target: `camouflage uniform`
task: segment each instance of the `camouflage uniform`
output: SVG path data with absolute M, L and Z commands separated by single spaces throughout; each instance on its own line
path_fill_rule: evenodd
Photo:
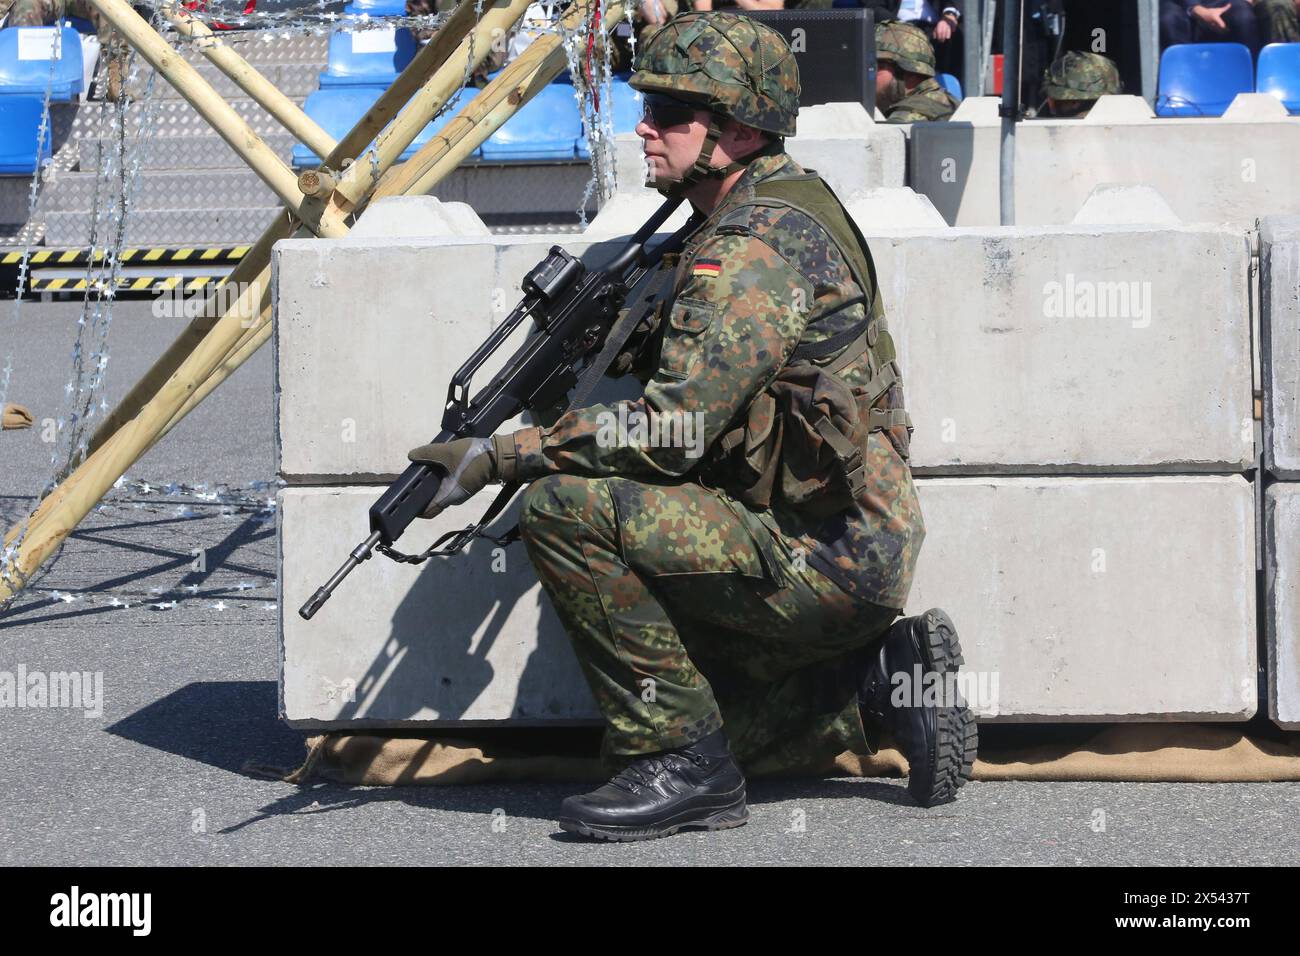
M 1090 52 L 1069 51 L 1053 62 L 1044 73 L 1043 83 L 1044 95 L 1057 102 L 1057 115 L 1084 116 L 1100 96 L 1118 94 L 1122 88 L 1118 70 L 1113 61 L 1103 55 Z M 1069 104 L 1065 110 L 1059 104 Z
M 890 64 L 896 73 L 910 73 L 926 78 L 908 90 L 903 76 L 896 76 L 889 90 L 877 104 L 889 123 L 905 123 L 947 120 L 960 104 L 937 82 L 933 47 L 923 31 L 909 23 L 892 21 L 876 25 L 877 62 Z
M 959 105 L 957 100 L 934 78 L 928 78 L 916 86 L 904 97 L 883 111 L 888 122 L 894 124 L 948 120 Z
M 856 698 L 866 656 L 904 606 L 924 528 L 905 455 L 907 432 L 902 426 L 869 433 L 864 449 L 869 490 L 850 508 L 823 520 L 778 500 L 769 510 L 750 509 L 699 468 L 689 448 L 609 440 L 607 428 L 618 407 L 599 405 L 570 411 L 549 427 L 519 430 L 512 437 L 518 478 L 532 481 L 522 505 L 520 528 L 528 554 L 564 625 L 607 725 L 603 753 L 611 765 L 631 756 L 682 747 L 725 726 L 732 750 L 747 773 L 781 772 L 812 765 L 846 750 L 873 749 L 874 729 L 863 726 Z M 673 417 L 700 413 L 704 445 L 711 445 L 746 412 L 800 344 L 821 342 L 862 324 L 875 290 L 861 287 L 822 224 L 787 205 L 755 198 L 755 187 L 805 173 L 779 146 L 749 164 L 733 188 L 691 237 L 677 262 L 660 337 L 644 349 L 637 366 L 647 387 L 627 411 Z M 841 374 L 850 385 L 867 385 L 870 361 L 862 355 Z M 889 407 L 902 408 L 901 382 L 886 391 Z
M 1254 11 L 1259 25 L 1262 44 L 1300 42 L 1300 19 L 1297 8 L 1296 0 L 1255 0 Z

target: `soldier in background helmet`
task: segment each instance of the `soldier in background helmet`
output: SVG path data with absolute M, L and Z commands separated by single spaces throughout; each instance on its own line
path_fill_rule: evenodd
M 1120 93 L 1121 85 L 1118 69 L 1113 61 L 1103 55 L 1090 52 L 1069 51 L 1053 62 L 1044 73 L 1044 92 L 1047 98 L 1047 108 L 1042 115 L 1059 118 L 1085 117 L 1100 96 Z
M 409 456 L 449 474 L 429 517 L 444 503 L 458 503 L 493 480 L 527 482 L 518 526 L 529 557 L 564 627 L 607 727 L 602 752 L 614 779 L 561 805 L 558 823 L 569 832 L 613 841 L 663 837 L 684 827 L 727 828 L 747 822 L 745 774 L 825 766 L 843 751 L 867 752 L 887 727 L 910 762 L 909 791 L 922 806 L 947 801 L 970 774 L 977 744 L 975 722 L 959 697 L 892 700 L 893 676 L 954 675 L 962 660 L 956 633 L 942 610 L 900 619 L 925 530 L 908 463 L 910 420 L 868 248 L 828 186 L 785 154 L 783 137 L 795 134 L 800 85 L 793 53 L 779 33 L 747 16 L 689 12 L 669 20 L 641 51 L 631 85 L 645 97 L 645 118 L 637 125 L 655 189 L 690 201 L 696 226 L 675 262 L 664 263 L 668 290 L 646 337 L 627 346 L 614 369 L 634 372 L 646 387 L 638 400 L 572 409 L 550 426 L 418 447 Z M 816 411 L 791 418 L 790 409 L 811 395 Z
M 934 49 L 922 30 L 908 23 L 890 21 L 876 26 L 877 69 L 876 84 L 876 105 L 891 124 L 945 120 L 951 117 L 959 103 L 940 84 L 936 78 Z

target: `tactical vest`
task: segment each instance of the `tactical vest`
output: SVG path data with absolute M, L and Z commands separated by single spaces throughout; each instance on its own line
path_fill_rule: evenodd
M 906 461 L 912 423 L 902 404 L 901 377 L 893 341 L 887 326 L 874 264 L 864 237 L 833 192 L 812 169 L 802 175 L 764 181 L 754 186 L 754 199 L 727 212 L 760 202 L 797 210 L 821 225 L 833 240 L 860 290 L 870 290 L 870 303 L 860 294 L 821 319 L 863 303 L 867 316 L 852 327 L 820 342 L 799 343 L 774 379 L 744 413 L 745 418 L 722 435 L 705 464 L 704 474 L 727 474 L 726 484 L 749 505 L 765 510 L 776 496 L 813 514 L 832 514 L 852 505 L 868 488 L 862 457 L 869 433 L 889 430 L 897 452 Z M 865 355 L 868 361 L 868 382 L 851 387 L 838 374 Z M 841 352 L 825 366 L 818 361 Z

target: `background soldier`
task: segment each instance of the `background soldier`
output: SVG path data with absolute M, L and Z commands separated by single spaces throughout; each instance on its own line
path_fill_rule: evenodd
M 785 155 L 783 137 L 794 134 L 800 88 L 794 58 L 780 34 L 742 15 L 686 13 L 669 21 L 644 50 L 631 84 L 645 95 L 646 115 L 638 127 L 656 190 L 689 199 L 701 221 L 677 260 L 664 323 L 621 364 L 646 381 L 644 395 L 621 411 L 657 423 L 694 419 L 709 449 L 701 456 L 683 443 L 610 440 L 609 425 L 620 409 L 599 405 L 569 411 L 551 427 L 422 446 L 409 455 L 449 475 L 426 517 L 465 500 L 492 480 L 529 481 L 519 524 L 528 553 L 569 637 L 607 725 L 602 756 L 621 771 L 597 791 L 563 801 L 559 823 L 564 830 L 610 839 L 647 839 L 695 825 L 717 830 L 746 822 L 745 772 L 780 772 L 822 764 L 845 750 L 873 753 L 881 724 L 889 728 L 910 762 L 909 790 L 924 806 L 951 798 L 970 773 L 978 739 L 970 712 L 954 694 L 890 700 L 890 674 L 954 676 L 962 660 L 955 630 L 942 610 L 900 620 L 924 530 L 907 460 L 910 431 L 899 374 L 866 244 L 824 182 Z
M 1044 92 L 1047 98 L 1046 109 L 1042 115 L 1060 118 L 1069 117 L 1084 118 L 1100 96 L 1116 94 L 1122 89 L 1117 67 L 1108 57 L 1097 53 L 1070 51 L 1055 60 L 1044 73 Z
M 923 31 L 913 25 L 896 21 L 876 25 L 877 66 L 876 89 L 877 106 L 890 123 L 947 120 L 958 107 L 958 101 L 942 87 L 936 78 L 934 50 Z

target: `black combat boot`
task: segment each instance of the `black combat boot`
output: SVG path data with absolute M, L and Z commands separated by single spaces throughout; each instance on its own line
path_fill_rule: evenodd
M 590 793 L 565 799 L 561 805 L 558 822 L 563 830 L 581 835 L 615 841 L 646 840 L 670 835 L 690 826 L 713 830 L 742 826 L 748 819 L 744 778 L 732 755 L 721 729 L 686 747 L 637 757 L 606 784 Z
M 909 763 L 908 791 L 917 802 L 926 807 L 954 799 L 957 789 L 970 779 L 979 741 L 975 719 L 958 690 L 955 677 L 964 661 L 955 628 L 944 611 L 934 608 L 917 617 L 901 618 L 894 623 L 877 651 L 872 652 L 858 697 L 864 722 L 876 721 L 888 728 Z

